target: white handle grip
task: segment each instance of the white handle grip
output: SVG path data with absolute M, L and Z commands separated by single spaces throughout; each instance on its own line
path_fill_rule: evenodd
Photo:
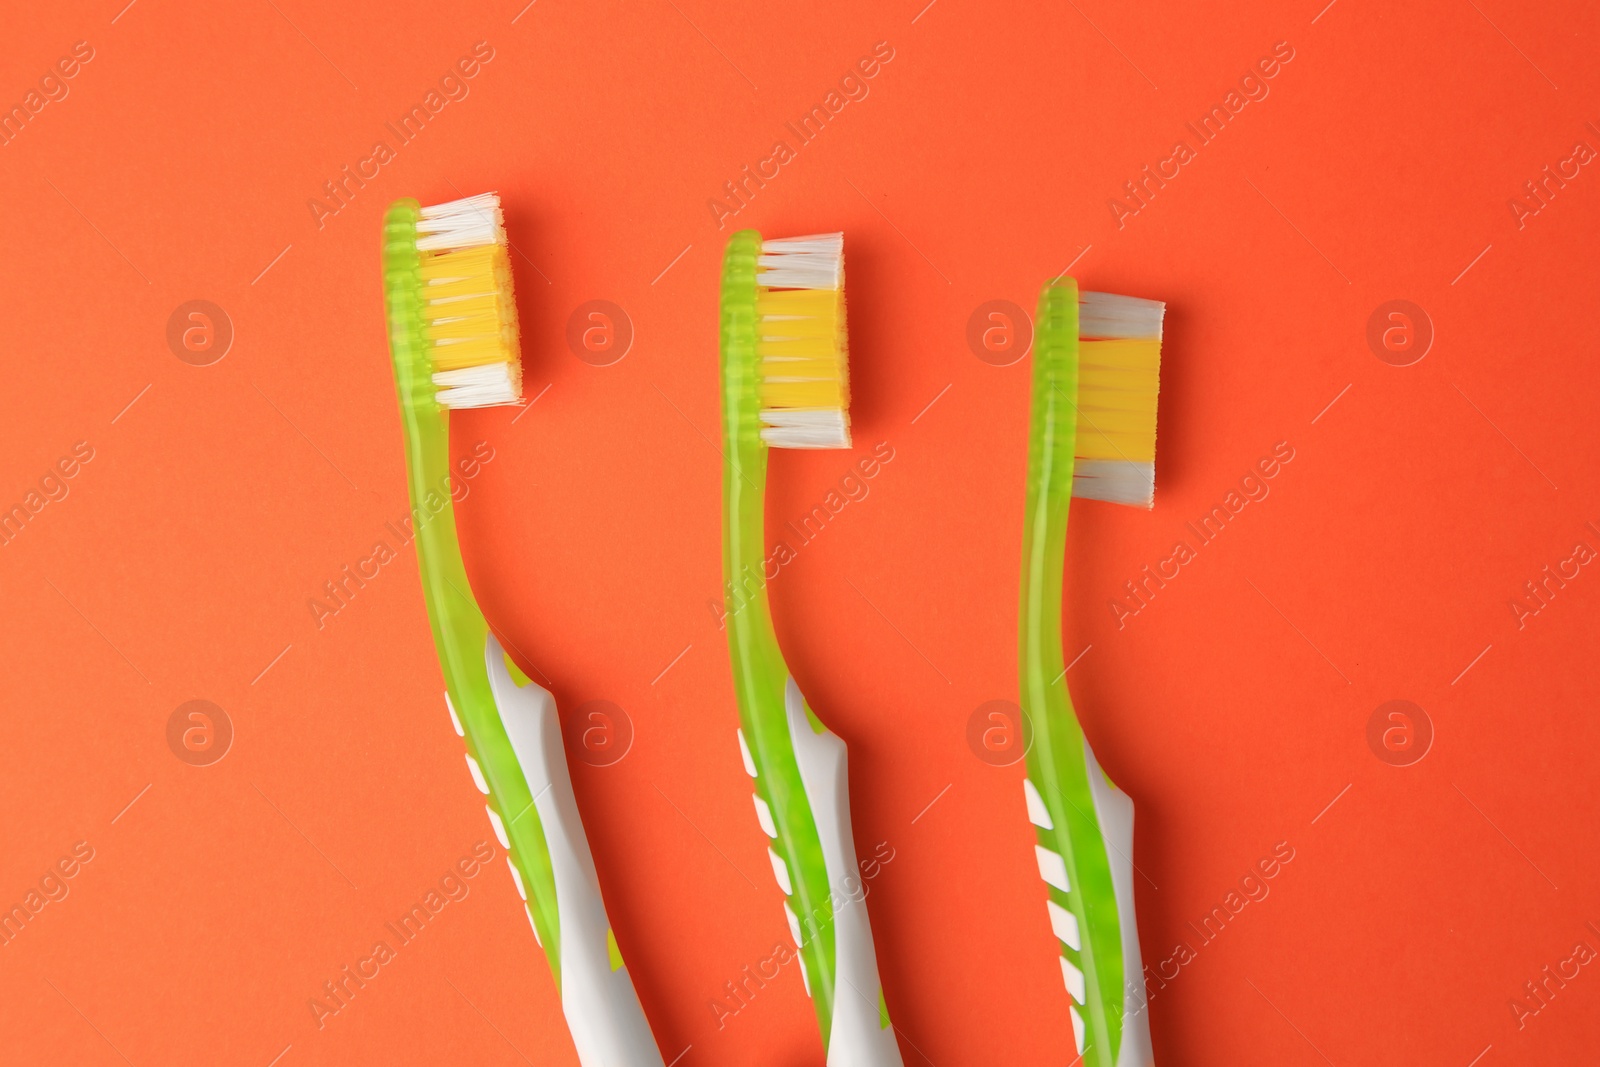
M 880 1025 L 881 985 L 850 821 L 846 744 L 832 733 L 815 733 L 806 714 L 803 698 L 791 677 L 786 687 L 786 712 L 790 737 L 820 840 L 833 898 L 845 902 L 835 909 L 833 921 L 836 966 L 834 1003 L 826 1067 L 900 1067 L 903 1063 L 892 1028 Z
M 1134 807 L 1131 799 L 1108 780 L 1085 739 L 1084 745 L 1090 790 L 1102 835 L 1108 846 L 1107 856 L 1117 904 L 1124 972 L 1124 999 L 1121 1042 L 1116 1067 L 1153 1067 L 1153 1049 L 1135 909 L 1132 860 Z
M 593 862 L 571 784 L 554 699 L 548 691 L 532 682 L 518 688 L 507 670 L 502 649 L 492 634 L 487 640 L 486 657 L 491 690 L 510 741 L 527 782 L 547 843 L 555 880 L 560 936 L 561 1003 L 582 1067 L 661 1067 L 663 1062 L 626 967 L 612 968 L 608 941 L 610 929 Z

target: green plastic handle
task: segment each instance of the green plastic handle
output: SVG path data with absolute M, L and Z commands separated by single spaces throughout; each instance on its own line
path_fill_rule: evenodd
M 1036 323 L 1020 607 L 1020 669 L 1022 709 L 1032 727 L 1032 744 L 1025 759 L 1030 787 L 1042 802 L 1046 816 L 1035 818 L 1041 873 L 1059 856 L 1069 889 L 1048 886 L 1051 901 L 1073 915 L 1082 948 L 1060 943 L 1061 955 L 1083 975 L 1088 1002 L 1080 1006 L 1084 1027 L 1083 1063 L 1092 1067 L 1115 1067 L 1121 1042 L 1124 982 L 1120 921 L 1106 845 L 1091 789 L 1090 775 L 1101 772 L 1090 765 L 1086 743 L 1065 683 L 1061 628 L 1065 539 L 1073 481 L 1078 385 L 1078 288 L 1071 277 L 1047 283 L 1040 294 Z

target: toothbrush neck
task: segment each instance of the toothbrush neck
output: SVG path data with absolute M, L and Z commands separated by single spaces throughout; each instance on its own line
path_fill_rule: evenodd
M 1020 601 L 1021 673 L 1024 689 L 1053 688 L 1064 674 L 1061 635 L 1065 538 L 1072 490 L 1077 427 L 1078 355 L 1077 285 L 1070 280 L 1046 288 L 1040 298 L 1038 340 L 1034 353 L 1022 577 Z M 1024 706 L 1042 707 L 1043 692 L 1024 692 Z
M 768 575 L 765 545 L 765 493 L 767 474 L 768 447 L 760 441 L 756 413 L 731 407 L 727 411 L 724 475 L 724 618 L 732 643 L 744 654 L 735 656 L 735 671 L 742 670 L 741 660 L 780 656 L 772 621 L 767 590 Z
M 401 386 L 401 413 L 405 426 L 408 485 L 411 510 L 407 532 L 413 535 L 427 610 L 448 683 L 454 688 L 461 679 L 481 672 L 484 640 L 489 630 L 468 581 L 460 551 L 452 495 L 453 484 L 449 458 L 449 414 L 431 401 L 421 401 Z

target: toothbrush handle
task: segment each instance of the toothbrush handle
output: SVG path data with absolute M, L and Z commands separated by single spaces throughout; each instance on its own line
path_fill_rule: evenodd
M 559 925 L 559 976 L 563 1011 L 583 1067 L 661 1067 L 663 1062 L 630 977 L 617 952 L 571 782 L 554 699 L 548 691 L 532 682 L 519 687 L 510 676 L 499 644 L 492 635 L 487 639 L 486 660 L 491 690 L 509 740 L 533 798 L 533 813 L 506 813 L 514 822 L 533 814 L 542 826 L 553 879 Z
M 790 743 L 820 845 L 833 911 L 834 972 L 828 985 L 834 990 L 827 1059 L 827 1067 L 899 1067 L 903 1063 L 893 1030 L 884 1011 L 873 936 L 865 904 L 866 889 L 859 870 L 850 817 L 847 751 L 845 743 L 809 716 L 803 696 L 791 677 L 784 688 L 784 708 Z
M 1134 895 L 1133 838 L 1134 802 L 1104 774 L 1086 740 L 1084 746 L 1091 796 L 1107 850 L 1106 856 L 1116 902 L 1124 979 L 1121 1038 L 1117 1062 L 1118 1067 L 1153 1067 L 1154 1060 L 1149 1021 L 1148 1004 L 1136 919 Z
M 1020 673 L 1022 710 L 1033 724 L 1033 743 L 1026 756 L 1025 800 L 1028 818 L 1036 828 L 1035 858 L 1047 891 L 1047 913 L 1055 937 L 1078 1059 L 1087 1067 L 1150 1067 L 1151 1055 L 1132 887 L 1132 803 L 1105 777 L 1078 723 L 1065 682 L 1061 627 L 1065 542 L 1074 472 L 1079 364 L 1078 290 L 1073 278 L 1061 278 L 1046 284 L 1040 296 L 1036 320 L 1020 609 Z

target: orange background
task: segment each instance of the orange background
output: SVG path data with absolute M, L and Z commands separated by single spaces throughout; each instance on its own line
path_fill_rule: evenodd
M 1068 679 L 1096 752 L 1137 804 L 1138 910 L 1146 964 L 1194 951 L 1150 1003 L 1159 1064 L 1572 1063 L 1600 1040 L 1600 971 L 1589 965 L 1519 1022 L 1510 1000 L 1600 932 L 1594 656 L 1600 576 L 1588 565 L 1520 628 L 1509 601 L 1581 542 L 1599 550 L 1595 258 L 1600 177 L 1591 163 L 1521 226 L 1507 202 L 1581 141 L 1600 149 L 1599 15 L 1579 2 L 1528 12 L 1511 3 L 1225 5 L 807 4 L 777 11 L 688 0 L 417 5 L 95 3 L 21 6 L 7 14 L 0 102 L 19 101 L 81 39 L 95 55 L 0 153 L 9 384 L 0 398 L 0 505 L 19 503 L 80 440 L 94 456 L 0 553 L 7 617 L 0 905 L 20 900 L 81 840 L 93 857 L 0 953 L 0 1058 L 9 1063 L 575 1063 L 555 991 L 499 859 L 320 1030 L 307 1002 L 490 831 L 447 719 L 410 549 L 320 628 L 306 604 L 407 510 L 379 284 L 377 227 L 387 202 L 501 191 L 515 245 L 529 407 L 459 415 L 455 450 L 495 449 L 459 510 L 469 572 L 488 616 L 566 709 L 601 698 L 625 709 L 635 737 L 622 761 L 573 770 L 611 915 L 661 1048 L 681 1065 L 822 1063 L 811 1012 L 792 968 L 719 1026 L 712 999 L 788 936 L 734 744 L 735 708 L 713 604 L 720 589 L 716 309 L 720 248 L 735 224 L 778 236 L 843 228 L 849 253 L 856 452 L 775 456 L 770 523 L 799 518 L 879 441 L 895 458 L 770 587 L 781 641 L 811 704 L 850 744 L 857 848 L 893 848 L 868 901 L 907 1064 L 1056 1064 L 1072 1042 L 1015 766 L 991 766 L 966 743 L 975 708 L 1016 697 L 1015 631 L 1029 364 L 980 361 L 965 339 L 974 308 L 1000 298 L 1030 308 L 1039 284 L 1071 263 L 1083 286 L 1168 301 L 1155 511 L 1075 505 L 1068 556 Z M 882 40 L 894 59 L 721 230 L 707 204 Z M 1294 52 L 1256 100 L 1120 228 L 1108 203 L 1281 41 Z M 1108 604 L 1281 441 L 1295 456 L 1217 538 L 1121 627 Z M 494 59 L 321 227 L 308 203 L 481 40 Z M 566 344 L 567 317 L 593 298 L 624 308 L 636 337 L 620 363 L 592 366 Z M 1423 307 L 1435 336 L 1420 363 L 1393 367 L 1368 348 L 1367 318 L 1391 298 Z M 194 367 L 167 347 L 167 318 L 193 298 L 221 306 L 236 335 L 221 361 Z M 216 702 L 235 730 L 223 760 L 193 767 L 167 746 L 168 717 L 191 698 Z M 1367 744 L 1367 720 L 1393 698 L 1423 708 L 1435 737 L 1420 763 L 1391 767 Z M 1212 943 L 1194 927 L 1280 841 L 1295 857 Z

